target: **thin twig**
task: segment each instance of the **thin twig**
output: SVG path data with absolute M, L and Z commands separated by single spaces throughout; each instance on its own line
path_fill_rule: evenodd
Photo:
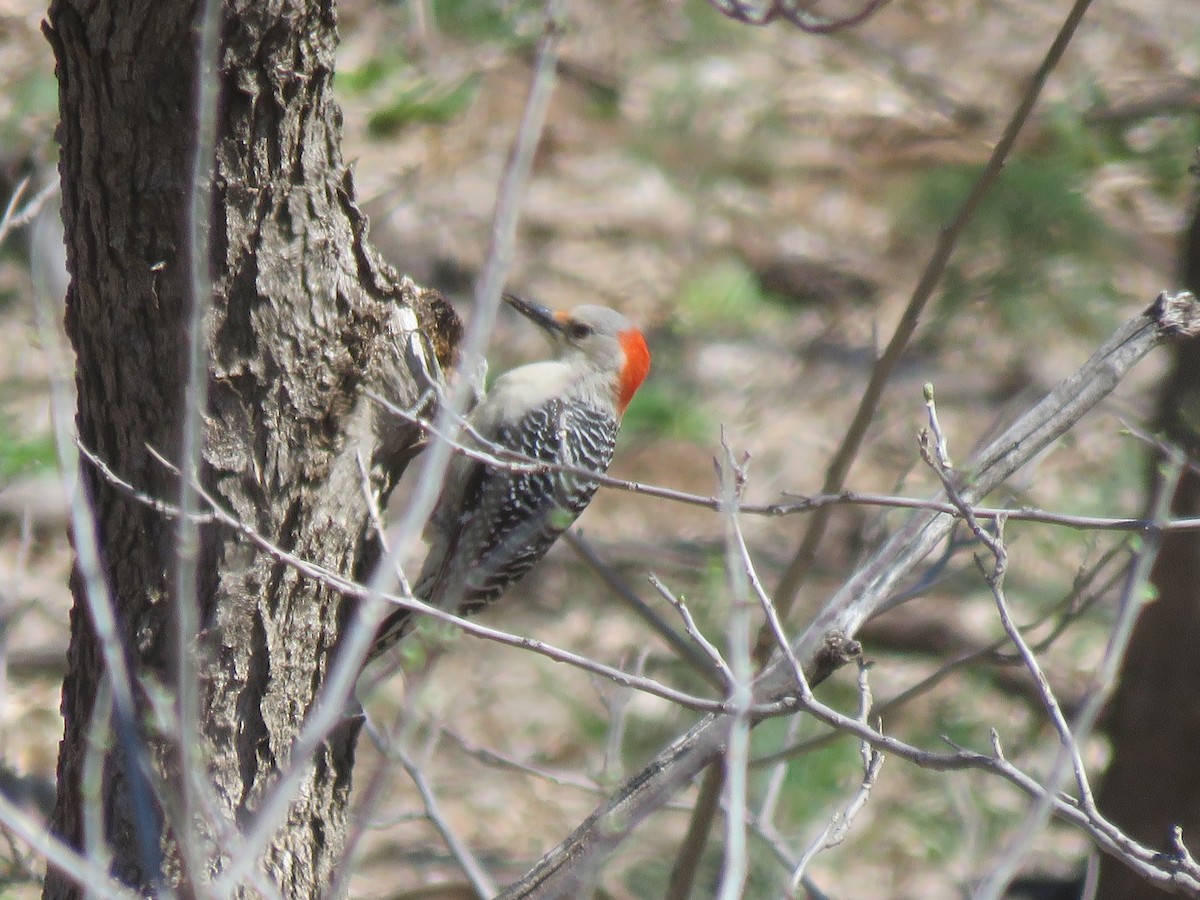
M 442 813 L 433 789 L 420 766 L 403 749 L 395 748 L 392 753 L 406 771 L 420 795 L 425 808 L 426 817 L 439 833 L 451 854 L 467 877 L 480 900 L 488 900 L 497 893 L 494 883 L 463 841 L 458 836 Z
M 350 879 L 355 869 L 353 862 L 359 844 L 366 832 L 375 822 L 375 810 L 383 798 L 389 779 L 396 747 L 392 737 L 399 734 L 410 734 L 418 727 L 415 694 L 412 683 L 406 683 L 403 703 L 396 713 L 391 729 L 384 735 L 367 715 L 363 713 L 363 730 L 371 739 L 379 752 L 379 757 L 366 777 L 358 779 L 356 789 L 359 799 L 351 817 L 351 824 L 345 837 L 339 860 L 332 867 L 334 877 L 327 891 L 327 896 L 338 897 L 346 895 Z
M 994 534 L 990 533 L 971 515 L 969 507 L 959 493 L 949 469 L 947 443 L 938 419 L 932 386 L 927 384 L 925 390 L 930 429 L 934 436 L 932 441 L 927 440 L 922 432 L 921 455 L 939 479 L 948 497 L 960 509 L 973 533 L 991 552 L 994 562 L 990 572 L 978 556 L 976 562 L 992 592 L 1004 630 L 1032 677 L 1040 695 L 1043 706 L 1059 736 L 1062 747 L 1069 754 L 1081 803 L 1085 808 L 1094 805 L 1090 785 L 1078 743 L 1067 722 L 1037 658 L 1013 619 L 1006 598 L 1004 583 L 1008 565 L 1008 552 L 1003 537 L 1004 519 L 996 519 Z
M 370 475 L 361 452 L 356 452 L 356 459 L 360 474 L 360 482 L 369 516 L 375 531 L 375 535 L 386 557 L 393 558 L 385 524 L 377 495 L 372 491 Z M 393 573 L 403 595 L 412 594 L 412 589 L 398 557 L 394 558 Z
M 598 680 L 593 679 L 593 686 L 606 710 L 609 723 L 600 768 L 600 780 L 606 784 L 614 784 L 624 777 L 623 757 L 630 707 L 631 692 L 625 689 L 606 690 Z M 639 675 L 643 674 L 650 651 L 648 647 L 643 647 L 638 652 L 631 670 Z
M 1103 849 L 1120 859 L 1154 884 L 1182 888 L 1185 893 L 1200 895 L 1200 868 L 1191 858 L 1178 855 L 1169 858 L 1138 843 L 1113 826 L 1096 809 L 1086 809 L 1075 799 L 1039 782 L 1017 768 L 1006 759 L 994 729 L 992 735 L 992 755 L 986 755 L 959 746 L 943 737 L 955 752 L 947 754 L 924 750 L 883 734 L 856 718 L 846 716 L 817 700 L 806 681 L 799 684 L 800 706 L 807 712 L 828 725 L 856 736 L 877 750 L 898 756 L 931 771 L 948 771 L 977 769 L 998 775 L 1013 784 L 1037 802 L 1047 804 L 1053 814 L 1083 830 Z
M 196 64 L 195 152 L 190 176 L 187 223 L 190 275 L 190 304 L 186 327 L 186 355 L 179 467 L 184 473 L 198 473 L 201 466 L 208 393 L 209 363 L 208 317 L 213 293 L 210 233 L 216 172 L 217 103 L 222 81 L 219 69 L 221 3 L 216 0 L 201 0 L 197 21 L 198 41 Z M 194 827 L 198 794 L 207 791 L 207 771 L 202 752 L 198 671 L 196 667 L 196 641 L 199 629 L 199 525 L 193 515 L 199 504 L 192 477 L 180 478 L 179 506 L 182 514 L 177 521 L 174 612 L 176 645 L 175 674 L 180 729 L 177 747 L 181 772 L 178 804 L 165 804 L 169 815 L 175 812 L 174 833 L 188 873 L 208 871 L 207 848 L 198 845 L 204 832 Z
M 297 768 L 340 721 L 379 621 L 385 610 L 384 590 L 395 555 L 404 552 L 421 532 L 433 509 L 453 451 L 447 441 L 434 441 L 424 454 L 423 478 L 391 535 L 392 550 L 381 560 L 363 595 L 315 707 L 297 739 L 292 771 L 279 779 L 260 806 L 257 819 L 240 851 L 218 878 L 220 889 L 229 890 L 255 863 L 290 804 Z M 476 289 L 474 313 L 459 351 L 467 373 L 476 372 L 497 315 L 502 287 L 511 264 L 519 205 L 544 126 L 553 89 L 555 66 L 562 38 L 561 0 L 547 0 L 544 28 L 528 98 L 498 190 L 488 251 Z M 473 392 L 472 378 L 462 378 L 437 419 L 438 427 L 454 437 L 454 421 L 461 416 Z
M 341 848 L 340 860 L 331 867 L 335 875 L 328 889 L 329 896 L 345 896 L 354 867 L 352 863 L 354 855 L 386 787 L 391 761 L 391 748 L 364 712 L 363 716 L 364 728 L 380 747 L 380 756 L 367 776 L 360 779 L 357 792 L 359 798 Z M 411 588 L 398 555 L 393 553 L 377 495 L 371 488 L 370 476 L 362 453 L 356 454 L 364 500 L 385 558 L 393 561 L 393 573 L 403 595 L 412 595 Z M 395 724 L 389 733 L 396 733 L 405 720 L 412 720 L 412 684 L 406 684 L 404 707 L 397 714 Z
M 859 26 L 884 7 L 891 0 L 864 0 L 863 5 L 856 11 L 841 17 L 829 18 L 816 15 L 809 8 L 800 8 L 795 0 L 773 0 L 766 4 L 753 4 L 740 0 L 709 0 L 710 4 L 725 16 L 747 25 L 764 26 L 778 20 L 786 21 L 802 31 L 812 34 L 828 34 Z
M 19 182 L 11 194 L 3 214 L 0 217 L 0 245 L 10 233 L 27 225 L 34 220 L 46 202 L 58 192 L 60 186 L 57 177 L 51 180 L 21 208 L 17 208 L 30 182 L 30 178 L 26 177 Z
M 1019 628 L 1012 619 L 1004 589 L 1004 577 L 1007 570 L 1007 550 L 1003 542 L 1003 520 L 997 523 L 995 565 L 989 573 L 980 563 L 980 568 L 991 587 L 1001 621 L 1007 635 L 1017 648 L 1033 679 L 1045 709 L 1065 749 L 1069 752 L 1081 801 L 1086 806 L 1094 803 L 1085 767 L 1077 741 L 1063 713 L 1060 705 L 1032 649 L 1024 639 Z
M 863 777 L 854 795 L 841 812 L 834 815 L 802 855 L 794 867 L 787 896 L 791 900 L 799 900 L 799 891 L 804 883 L 807 867 L 818 853 L 836 846 L 844 840 L 854 819 L 865 805 L 883 764 L 884 755 L 864 740 L 860 750 L 863 762 Z M 867 674 L 870 666 L 860 661 L 859 666 L 859 681 L 860 703 L 858 721 L 866 725 L 871 709 L 871 696 Z
M 1006 635 L 976 649 L 963 653 L 941 665 L 938 669 L 908 688 L 876 707 L 877 714 L 884 717 L 930 691 L 952 674 L 980 660 L 1007 662 L 997 652 L 1010 641 Z M 828 731 L 823 735 L 788 745 L 753 759 L 750 765 L 757 767 L 779 764 L 795 757 L 818 750 L 843 737 L 838 731 Z M 1061 601 L 1025 628 L 1026 631 L 1037 628 L 1061 609 L 1074 603 L 1074 599 L 1124 547 L 1124 542 L 1108 552 L 1090 569 L 1084 582 L 1079 584 Z M 1072 621 L 1105 596 L 1114 584 L 1126 577 L 1125 566 L 1118 569 L 1085 599 L 1060 618 L 1065 622 Z M 1043 652 L 1066 631 L 1066 625 L 1060 624 L 1046 637 L 1033 646 L 1034 652 Z
M 559 786 L 570 787 L 598 794 L 604 794 L 608 791 L 593 779 L 577 777 L 561 773 L 552 772 L 506 755 L 495 750 L 472 742 L 458 732 L 441 725 L 438 732 L 449 738 L 464 753 L 487 766 L 538 778 Z
M 138 863 L 148 884 L 159 884 L 162 875 L 159 812 L 152 785 L 149 756 L 134 695 L 134 683 L 121 638 L 115 604 L 104 575 L 96 519 L 75 448 L 74 422 L 71 411 L 75 406 L 72 388 L 67 384 L 68 356 L 56 323 L 61 313 L 57 300 L 39 291 L 36 303 L 38 334 L 51 359 L 51 417 L 60 477 L 67 496 L 76 565 L 82 587 L 82 600 L 89 614 L 104 667 L 112 688 L 114 729 L 124 771 L 128 779 Z
M 369 397 L 391 413 L 449 443 L 454 451 L 496 469 L 518 473 L 560 472 L 577 475 L 596 482 L 601 486 L 720 512 L 722 504 L 720 496 L 697 494 L 666 487 L 617 478 L 605 473 L 567 464 L 547 462 L 508 450 L 479 436 L 471 435 L 477 447 L 453 439 L 415 411 L 403 409 L 368 391 Z M 770 517 L 785 516 L 818 511 L 825 508 L 846 505 L 931 511 L 959 516 L 959 509 L 946 500 L 914 498 L 863 491 L 844 490 L 833 493 L 810 495 L 784 492 L 784 500 L 768 503 L 743 503 L 739 508 L 740 514 Z M 972 505 L 971 509 L 976 518 L 988 520 L 1003 517 L 1010 522 L 1021 521 L 1059 526 L 1080 530 L 1115 531 L 1142 533 L 1152 528 L 1173 531 L 1200 531 L 1200 517 L 1183 517 L 1158 523 L 1139 517 L 1115 517 L 1087 516 L 1055 512 L 1029 507 L 992 507 Z
M 1078 713 L 1070 730 L 1076 742 L 1086 740 L 1093 728 L 1101 710 L 1115 687 L 1119 669 L 1140 611 L 1146 600 L 1146 588 L 1161 539 L 1161 532 L 1150 531 L 1130 572 L 1105 653 L 1094 677 L 1094 688 Z M 1000 900 L 1022 861 L 1054 811 L 1052 796 L 1067 777 L 1077 758 L 1068 746 L 1062 746 L 1044 782 L 1045 793 L 1034 800 L 1019 831 L 976 891 L 976 900 Z M 1171 499 L 1183 468 L 1183 454 L 1176 449 L 1157 484 L 1158 493 L 1152 505 L 1152 515 L 1165 517 L 1169 511 Z M 1110 839 L 1117 840 L 1121 832 L 1101 818 L 1089 793 L 1080 797 L 1082 811 L 1094 825 L 1089 832 L 1094 836 L 1101 826 L 1107 828 Z M 1172 864 L 1187 869 L 1183 861 L 1172 860 Z M 1127 864 L 1131 864 L 1127 856 L 1117 855 Z
M 725 690 L 727 683 L 707 651 L 686 640 L 652 608 L 642 600 L 624 578 L 609 565 L 578 530 L 570 530 L 562 536 L 568 544 L 592 569 L 618 598 L 654 630 L 682 660 L 719 690 Z M 654 585 L 661 595 L 665 589 L 660 582 Z M 695 642 L 696 634 L 689 631 L 689 635 Z M 690 615 L 685 618 L 685 627 L 690 619 Z
M 1053 814 L 1084 831 L 1103 849 L 1120 859 L 1154 884 L 1181 888 L 1194 895 L 1200 894 L 1200 867 L 1181 857 L 1168 858 L 1136 842 L 1115 828 L 1094 810 L 1083 810 L 1074 798 L 1055 792 L 1020 770 L 1006 759 L 994 731 L 992 754 L 987 755 L 961 747 L 944 738 L 955 752 L 939 753 L 920 749 L 879 732 L 854 718 L 846 716 L 822 704 L 808 692 L 802 699 L 803 709 L 830 726 L 855 735 L 876 749 L 903 758 L 930 771 L 956 771 L 976 769 L 1000 776 L 1037 801 L 1048 803 Z
M 80 795 L 82 804 L 83 846 L 86 857 L 103 870 L 108 870 L 112 858 L 105 831 L 103 787 L 104 760 L 111 751 L 111 726 L 113 711 L 113 702 L 110 678 L 105 674 L 98 685 L 89 723 L 86 751 L 81 769 Z
M 112 880 L 106 871 L 94 862 L 69 846 L 13 803 L 4 793 L 0 791 L 0 824 L 6 832 L 14 836 L 30 847 L 49 863 L 87 890 L 94 896 L 103 900 L 136 900 L 140 896 L 134 891 Z
M 726 550 L 726 575 L 730 609 L 727 619 L 728 648 L 727 655 L 732 684 L 729 696 L 733 709 L 725 758 L 726 843 L 721 883 L 716 894 L 718 900 L 736 900 L 741 897 L 749 869 L 746 822 L 749 816 L 748 785 L 749 777 L 750 709 L 753 704 L 753 664 L 750 645 L 752 634 L 750 583 L 742 555 L 743 542 L 738 521 L 738 504 L 746 481 L 745 460 L 738 463 L 722 432 L 723 463 L 719 468 L 719 481 L 725 501 L 723 510 Z
M 787 758 L 781 758 L 772 767 L 759 809 L 753 820 L 756 826 L 769 827 L 774 819 L 778 803 L 782 795 L 791 760 Z M 801 727 L 807 720 L 801 716 L 793 716 L 788 719 L 788 728 L 783 740 L 786 745 L 795 742 Z M 751 757 L 750 764 L 752 768 L 760 766 L 759 759 Z M 794 863 L 789 863 L 789 868 L 794 867 Z
M 1031 79 L 983 170 L 952 220 L 941 230 L 937 244 L 884 352 L 874 366 L 853 419 L 828 466 L 821 493 L 830 494 L 840 491 L 854 462 L 889 381 L 915 332 L 921 316 L 941 278 L 962 234 L 1000 174 L 1048 78 L 1061 59 L 1091 0 L 1075 0 L 1057 35 Z M 831 516 L 831 510 L 814 515 L 792 560 L 785 571 L 773 596 L 782 618 L 788 619 L 799 590 L 807 579 Z M 758 637 L 758 659 L 763 663 L 772 644 L 771 636 L 764 631 Z
M 732 688 L 733 677 L 725 660 L 718 649 L 705 637 L 698 627 L 684 599 L 674 594 L 654 573 L 649 573 L 648 579 L 657 592 L 672 605 L 679 615 L 683 623 L 685 631 L 708 664 L 704 670 L 709 673 L 716 673 L 718 687 L 727 692 Z
M 637 676 L 541 641 L 487 627 L 425 603 L 414 597 L 384 593 L 374 594 L 370 589 L 318 564 L 284 550 L 263 536 L 255 529 L 226 510 L 202 485 L 198 485 L 199 496 L 208 504 L 211 513 L 219 523 L 238 531 L 272 557 L 345 597 L 363 602 L 375 597 L 386 604 L 402 607 L 452 625 L 468 635 L 527 650 L 607 678 L 622 686 L 638 689 L 696 711 L 707 712 L 728 712 L 732 708 L 729 702 L 697 697 L 675 689 L 649 678 Z M 750 709 L 753 714 L 761 716 L 779 715 L 791 710 L 790 701 L 784 699 L 773 703 L 757 704 Z M 173 465 L 152 448 L 147 448 L 151 455 L 163 465 L 178 474 Z
M 714 820 L 720 809 L 725 782 L 724 769 L 719 765 L 710 765 L 705 773 L 689 816 L 689 823 L 683 839 L 675 850 L 675 860 L 672 867 L 664 900 L 687 900 L 691 895 L 693 886 L 703 859 L 703 855 Z M 518 893 L 513 896 L 524 896 Z
M 1162 294 L 1148 310 L 1121 326 L 1080 368 L 964 465 L 963 471 L 972 474 L 960 491 L 971 504 L 991 492 L 1063 434 L 1110 393 L 1132 366 L 1154 348 L 1170 340 L 1200 333 L 1200 305 L 1189 293 Z M 637 823 L 662 806 L 722 753 L 728 734 L 729 716 L 707 716 L 649 763 L 519 881 L 501 893 L 505 900 L 531 896 L 536 889 L 542 896 L 569 895 L 578 883 L 579 868 L 611 852 Z M 842 654 L 860 626 L 888 600 L 895 588 L 952 530 L 954 515 L 920 512 L 904 523 L 824 605 L 801 635 L 791 642 L 793 652 L 811 679 L 824 678 L 843 661 Z M 790 697 L 797 691 L 795 674 L 781 656 L 770 663 L 756 682 L 756 696 L 763 699 Z M 1107 852 L 1123 852 L 1108 838 L 1100 843 Z

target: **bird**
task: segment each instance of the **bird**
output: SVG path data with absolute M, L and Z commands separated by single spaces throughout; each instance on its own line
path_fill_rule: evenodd
M 501 375 L 467 418 L 464 440 L 492 458 L 482 459 L 459 453 L 450 461 L 440 495 L 425 531 L 429 549 L 413 588 L 414 597 L 445 611 L 467 616 L 485 608 L 525 575 L 587 507 L 599 484 L 577 470 L 604 474 L 612 460 L 622 416 L 650 369 L 650 352 L 643 334 L 626 316 L 606 306 L 586 305 L 560 312 L 513 294 L 503 295 L 506 303 L 546 332 L 554 351 L 554 358 L 520 366 Z M 411 612 L 401 607 L 388 615 L 377 630 L 367 661 L 373 660 L 401 640 L 411 628 Z M 545 469 L 494 461 L 496 453 L 549 464 Z

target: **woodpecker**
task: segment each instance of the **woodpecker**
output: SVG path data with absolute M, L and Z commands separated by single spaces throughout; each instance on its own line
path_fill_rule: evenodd
M 622 415 L 650 369 L 650 354 L 642 333 L 622 314 L 601 306 L 581 306 L 568 313 L 551 309 L 507 293 L 504 301 L 546 331 L 555 350 L 555 358 L 522 366 L 502 374 L 468 417 L 463 442 L 474 443 L 472 432 L 485 442 L 478 449 L 493 455 L 499 448 L 532 460 L 604 473 L 611 462 Z M 599 484 L 578 473 L 552 469 L 527 471 L 457 454 L 450 463 L 442 491 L 426 530 L 429 550 L 413 589 L 415 597 L 436 607 L 463 615 L 479 612 L 526 574 L 585 509 Z M 378 656 L 407 634 L 410 611 L 399 608 L 387 617 L 378 630 L 369 658 Z

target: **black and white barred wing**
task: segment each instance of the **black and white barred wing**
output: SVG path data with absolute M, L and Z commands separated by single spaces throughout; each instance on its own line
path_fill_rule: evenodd
M 442 573 L 462 573 L 455 584 L 443 584 L 437 592 L 437 605 L 466 614 L 480 610 L 527 573 L 587 506 L 599 485 L 582 474 L 555 469 L 503 468 L 480 462 L 467 488 L 462 509 L 471 510 L 468 521 L 461 522 L 457 540 Z M 520 421 L 497 428 L 494 443 L 524 457 L 555 466 L 568 466 L 595 472 L 605 472 L 615 449 L 617 423 L 603 413 L 586 406 L 567 405 L 556 399 L 529 411 Z M 469 500 L 470 493 L 476 494 L 476 503 Z

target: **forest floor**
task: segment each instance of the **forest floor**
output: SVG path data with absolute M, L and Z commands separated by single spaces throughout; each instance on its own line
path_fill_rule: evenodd
M 644 324 L 655 358 L 650 380 L 630 409 L 612 475 L 712 495 L 721 439 L 750 457 L 747 502 L 817 492 L 871 369 L 917 284 L 939 233 L 991 151 L 1069 6 L 1017 0 L 896 0 L 861 28 L 820 37 L 780 24 L 754 29 L 724 21 L 702 3 L 572 0 L 559 84 L 524 205 L 510 288 L 556 307 L 588 302 L 617 306 Z M 1192 4 L 1159 0 L 1107 0 L 1090 10 L 989 201 L 963 240 L 915 342 L 888 389 L 848 483 L 852 489 L 928 497 L 935 487 L 916 450 L 926 413 L 921 386 L 931 382 L 955 459 L 975 448 L 1075 369 L 1115 326 L 1176 285 L 1174 253 L 1192 189 L 1186 170 L 1200 137 L 1200 48 Z M 399 270 L 446 293 L 465 318 L 486 248 L 496 185 L 524 102 L 539 25 L 536 8 L 509 4 L 505 16 L 470 2 L 390 4 L 344 1 L 337 90 L 345 111 L 345 151 L 376 242 Z M 621 777 L 632 773 L 695 718 L 689 713 L 523 652 L 457 640 L 427 677 L 397 678 L 366 703 L 374 718 L 403 721 L 401 740 L 429 777 L 450 824 L 501 882 L 515 878 L 580 822 Z M 61 726 L 58 699 L 70 604 L 62 488 L 54 472 L 48 399 L 55 359 L 37 325 L 27 252 L 13 240 L 0 254 L 0 753 L 4 776 L 35 788 L 52 781 Z M 844 844 L 814 860 L 810 875 L 831 897 L 957 898 L 997 857 L 1025 810 L 1022 797 L 978 774 L 932 774 L 892 760 Z M 579 523 L 589 542 L 645 601 L 658 603 L 644 576 L 651 571 L 688 599 L 707 634 L 721 644 L 727 604 L 722 518 L 702 509 L 606 490 Z M 1166 362 L 1160 354 L 993 500 L 1090 515 L 1137 515 L 1144 500 L 1144 449 L 1123 427 L 1148 419 Z M 688 674 L 564 544 L 485 621 L 687 685 Z M 964 551 L 925 595 L 881 619 L 867 644 L 876 698 L 886 700 L 935 670 L 948 655 L 1003 634 L 986 587 Z M 1043 765 L 1055 743 L 1038 711 L 990 670 L 956 675 L 895 713 L 888 728 L 931 747 L 941 734 L 984 749 L 995 726 L 1014 760 Z M 5 179 L 53 159 L 54 75 L 37 0 L 0 0 L 0 161 Z M 393 765 L 382 806 L 373 813 L 351 890 L 354 897 L 430 896 L 429 885 L 462 882 L 402 768 Z M 1012 526 L 1009 595 L 1029 621 L 1069 594 L 1076 574 L 1118 539 L 1040 526 Z M 857 747 L 845 740 L 786 767 L 772 823 L 795 854 L 852 792 L 860 775 Z M 851 506 L 837 513 L 793 621 L 798 627 L 898 520 L 898 513 Z M 688 818 L 682 805 L 654 816 L 622 848 L 602 880 L 609 897 L 657 898 Z M 1078 697 L 1103 646 L 1105 598 L 1098 609 L 1049 652 L 1044 663 L 1066 697 Z M 805 518 L 745 519 L 751 557 L 771 587 L 797 548 Z M 1029 860 L 1029 870 L 1069 876 L 1080 868 L 1086 842 L 1055 825 Z M 493 339 L 493 372 L 544 352 L 537 335 L 506 316 Z M 0 840 L 0 895 L 35 896 L 36 890 Z M 758 846 L 749 897 L 778 897 L 778 865 Z M 790 737 L 774 722 L 757 730 L 754 751 L 767 752 Z M 832 700 L 853 707 L 852 677 L 828 687 Z M 1106 749 L 1098 739 L 1086 749 L 1098 772 Z M 769 792 L 770 770 L 755 779 L 755 797 Z M 361 772 L 379 761 L 364 739 Z M 435 15 L 422 25 L 409 10 L 425 6 Z

